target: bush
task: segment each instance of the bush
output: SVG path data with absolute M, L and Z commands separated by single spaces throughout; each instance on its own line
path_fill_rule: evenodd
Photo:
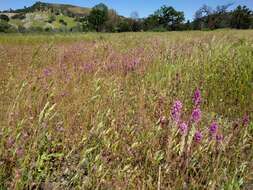
M 59 20 L 59 21 L 62 25 L 67 26 L 67 23 L 62 19 Z
M 8 24 L 9 23 L 5 21 L 1 21 L 0 19 L 0 32 L 9 33 L 16 32 L 17 31 L 12 25 Z
M 26 31 L 26 28 L 22 26 L 19 25 L 18 28 L 18 32 L 23 33 L 27 32 Z
M 118 24 L 117 29 L 118 32 L 126 32 L 131 31 L 131 27 L 128 22 L 124 20 L 125 21 L 122 21 Z
M 8 22 L 9 22 L 10 19 L 9 18 L 7 15 L 1 14 L 0 16 L 0 20 L 2 20 Z
M 25 13 L 20 13 L 18 14 L 17 14 L 11 17 L 13 19 L 18 19 L 22 20 L 26 18 L 26 17 Z
M 52 22 L 56 21 L 56 17 L 53 15 L 52 14 L 49 18 L 48 23 L 54 23 Z

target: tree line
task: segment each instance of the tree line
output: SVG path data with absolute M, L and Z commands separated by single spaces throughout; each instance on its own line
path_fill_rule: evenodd
M 79 24 L 74 28 L 70 28 L 69 31 L 76 31 L 81 32 L 86 31 L 109 32 L 127 32 L 134 31 L 132 32 L 145 31 L 171 31 L 194 30 L 211 30 L 223 28 L 248 29 L 253 28 L 253 11 L 246 6 L 239 5 L 233 10 L 228 10 L 232 4 L 223 5 L 214 8 L 204 5 L 197 10 L 192 21 L 186 21 L 185 18 L 184 12 L 177 10 L 171 6 L 163 6 L 146 18 L 139 18 L 138 13 L 134 11 L 129 18 L 118 15 L 116 11 L 109 9 L 105 4 L 101 3 L 91 9 L 88 15 L 76 15 L 68 12 L 62 13 L 60 9 L 57 14 L 67 14 L 67 16 L 74 17 L 76 22 Z M 8 23 L 10 18 L 2 13 L 0 16 L 0 32 L 7 31 L 8 27 L 12 27 Z M 24 17 L 24 14 L 21 13 L 15 16 Z M 61 23 L 66 26 L 67 24 L 63 19 Z M 52 22 L 54 18 L 50 18 L 48 22 Z M 29 7 L 24 10 L 29 11 Z

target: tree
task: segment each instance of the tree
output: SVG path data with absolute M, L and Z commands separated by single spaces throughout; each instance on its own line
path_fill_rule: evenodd
M 107 6 L 101 3 L 93 7 L 91 11 L 89 17 L 88 15 L 88 20 L 91 25 L 97 32 L 102 31 L 103 28 L 105 23 L 108 19 L 108 10 Z
M 167 7 L 168 6 L 162 6 L 160 9 L 155 12 L 155 14 L 158 18 L 160 24 L 164 26 L 167 30 L 175 30 L 180 26 L 178 25 L 182 24 L 185 19 L 184 14 L 183 12 L 177 11 L 172 7 L 171 6 Z
M 215 10 L 213 15 L 212 15 L 214 18 L 214 27 L 217 28 L 229 28 L 230 26 L 230 18 L 231 20 L 230 14 L 227 10 L 229 7 L 233 5 L 233 3 L 228 4 L 219 6 L 216 7 L 216 10 Z
M 204 5 L 203 6 L 199 8 L 196 12 L 194 17 L 194 21 L 193 23 L 194 29 L 199 29 L 210 28 L 214 27 L 212 26 L 213 24 L 213 17 L 210 16 L 213 14 L 213 10 L 210 6 Z
M 1 14 L 0 16 L 0 20 L 2 20 L 8 22 L 10 21 L 8 20 L 10 20 L 8 16 L 4 14 Z
M 145 31 L 152 30 L 159 28 L 161 28 L 159 21 L 159 19 L 158 15 L 152 14 L 154 15 L 151 15 L 144 20 L 144 24 L 143 28 Z
M 238 6 L 232 13 L 231 26 L 232 28 L 241 29 L 246 29 L 250 28 L 252 21 L 252 12 L 248 7 L 244 6 Z
M 128 21 L 124 19 L 118 24 L 117 29 L 118 27 L 118 32 L 127 32 L 131 31 L 131 27 L 129 23 L 130 22 L 126 22 Z
M 106 22 L 104 23 L 105 27 L 105 30 L 108 32 L 115 32 L 117 31 L 117 27 L 121 21 L 120 15 L 119 17 L 117 13 L 115 10 L 109 10 L 108 14 L 108 18 Z
M 137 11 L 135 11 L 131 13 L 130 16 L 129 23 L 131 30 L 131 31 L 136 32 L 141 31 L 142 29 L 142 24 L 140 18 L 139 20 L 139 15 Z

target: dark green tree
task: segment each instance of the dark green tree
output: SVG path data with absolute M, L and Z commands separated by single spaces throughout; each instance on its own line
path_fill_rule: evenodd
M 127 32 L 131 31 L 131 26 L 129 22 L 125 19 L 124 19 L 118 24 L 117 28 L 118 32 Z
M 167 30 L 177 30 L 178 28 L 183 22 L 185 20 L 184 13 L 179 11 L 176 11 L 173 7 L 169 6 L 162 6 L 160 9 L 155 12 L 155 14 L 158 18 L 159 24 L 163 25 Z
M 154 30 L 158 28 L 161 28 L 161 26 L 159 22 L 159 19 L 158 15 L 152 14 L 154 15 L 151 15 L 144 20 L 143 28 L 145 30 L 143 31 Z
M 231 27 L 233 28 L 240 29 L 246 29 L 250 28 L 251 24 L 252 24 L 252 20 L 253 14 L 251 10 L 248 7 L 244 6 L 238 6 L 232 13 L 231 23 Z
M 102 31 L 104 27 L 105 23 L 108 19 L 108 7 L 105 5 L 101 3 L 93 7 L 91 11 L 89 16 L 88 17 L 89 24 L 98 32 Z

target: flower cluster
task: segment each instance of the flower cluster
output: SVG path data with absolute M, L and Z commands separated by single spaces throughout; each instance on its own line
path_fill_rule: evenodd
M 195 124 L 198 130 L 195 132 L 194 136 L 194 140 L 196 143 L 200 143 L 202 141 L 203 137 L 203 133 L 198 129 L 198 125 L 201 121 L 202 117 L 202 113 L 200 108 L 201 100 L 201 93 L 198 87 L 194 93 L 193 100 L 193 106 L 194 104 L 193 110 L 191 114 L 190 120 L 187 122 L 182 121 L 182 117 L 181 119 L 183 105 L 181 101 L 179 100 L 175 101 L 172 106 L 171 111 L 171 116 L 173 120 L 174 121 L 175 121 L 178 127 L 178 129 L 181 135 L 187 135 L 189 131 L 190 125 Z M 224 138 L 222 134 L 218 133 L 219 127 L 219 126 L 215 121 L 210 124 L 209 130 L 209 134 L 218 142 L 222 142 L 223 138 Z M 249 120 L 248 116 L 245 116 L 242 121 L 243 125 L 248 125 L 246 124 L 250 121 Z M 161 122 L 164 120 L 162 118 Z
M 195 142 L 200 143 L 202 140 L 203 136 L 201 132 L 200 131 L 196 131 L 194 137 Z
M 199 89 L 197 88 L 194 94 L 193 100 L 194 104 L 196 107 L 200 105 L 201 101 L 201 93 Z
M 183 106 L 181 102 L 178 100 L 176 101 L 175 101 L 172 107 L 171 113 L 172 117 L 175 122 L 179 123 L 180 119 Z
M 188 131 L 188 125 L 187 124 L 183 122 L 184 123 L 182 123 L 179 125 L 180 133 L 183 135 L 187 133 Z
M 210 126 L 209 130 L 211 135 L 214 136 L 216 135 L 218 128 L 218 124 L 215 122 L 213 122 Z
M 201 112 L 200 108 L 197 108 L 193 110 L 192 115 L 192 121 L 195 123 L 199 123 L 201 120 Z

